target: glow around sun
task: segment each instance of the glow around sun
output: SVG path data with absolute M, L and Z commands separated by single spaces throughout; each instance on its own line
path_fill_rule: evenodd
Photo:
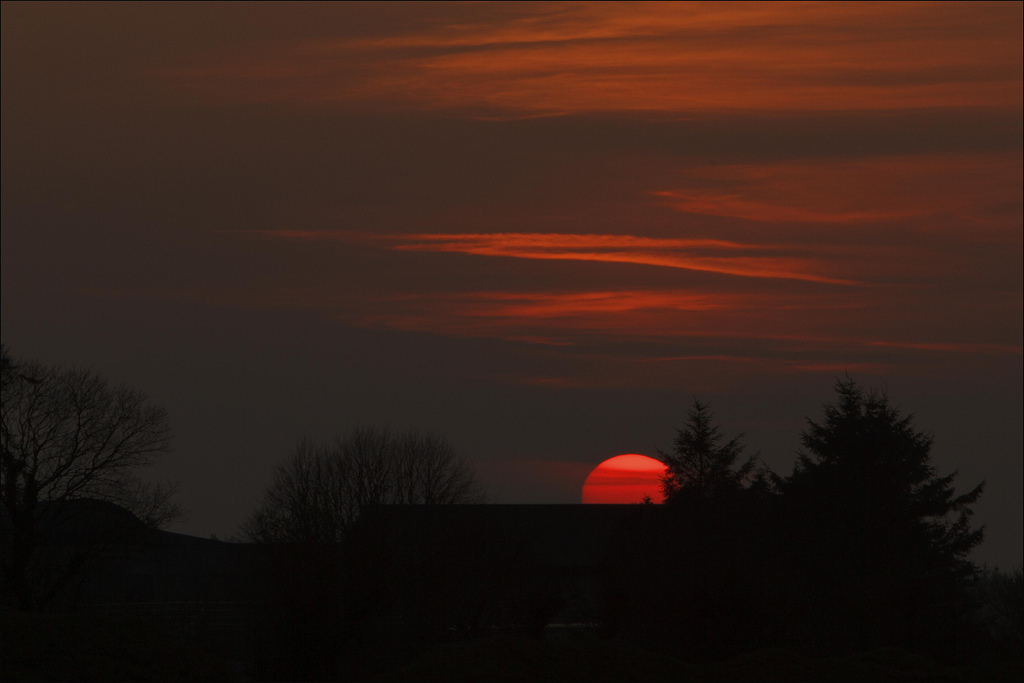
M 654 503 L 663 503 L 662 478 L 667 468 L 661 461 L 639 454 L 622 454 L 601 462 L 588 476 L 582 488 L 582 502 L 601 504 L 625 504 L 642 502 L 646 494 Z

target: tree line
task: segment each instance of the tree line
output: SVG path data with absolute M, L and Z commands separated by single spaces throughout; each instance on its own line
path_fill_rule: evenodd
M 976 572 L 969 553 L 983 541 L 984 529 L 971 527 L 971 507 L 983 492 L 983 482 L 960 494 L 954 488 L 955 473 L 939 475 L 931 462 L 932 437 L 915 428 L 912 416 L 903 416 L 883 392 L 867 391 L 848 378 L 836 383 L 834 400 L 823 405 L 823 418 L 808 419 L 796 463 L 787 477 L 758 465 L 756 456 L 744 457 L 741 437 L 726 440 L 706 404 L 695 400 L 670 452 L 661 454 L 667 465 L 664 488 L 669 528 L 660 530 L 666 542 L 646 544 L 641 562 L 675 589 L 658 596 L 637 597 L 633 615 L 657 622 L 656 632 L 685 638 L 693 654 L 714 659 L 761 647 L 791 647 L 828 655 L 891 646 L 944 658 L 952 654 L 968 608 L 970 586 Z
M 665 505 L 629 529 L 600 571 L 600 604 L 592 616 L 601 636 L 623 639 L 697 661 L 718 660 L 760 648 L 783 647 L 818 655 L 835 655 L 890 646 L 943 659 L 961 656 L 978 572 L 969 555 L 983 539 L 983 529 L 971 526 L 971 508 L 983 491 L 983 482 L 960 494 L 955 488 L 956 473 L 938 474 L 931 462 L 932 437 L 917 429 L 882 392 L 868 391 L 849 379 L 836 382 L 834 400 L 823 404 L 823 418 L 808 420 L 796 462 L 789 476 L 779 475 L 745 454 L 742 436 L 728 439 L 706 403 L 695 400 L 669 451 L 659 453 L 668 467 L 663 482 Z M 244 527 L 250 540 L 290 543 L 279 547 L 274 585 L 288 587 L 268 624 L 292 624 L 301 657 L 280 654 L 288 664 L 267 662 L 272 679 L 319 661 L 302 675 L 317 677 L 336 666 L 340 641 L 365 650 L 367 624 L 384 601 L 371 598 L 387 563 L 373 547 L 381 539 L 358 534 L 359 512 L 377 503 L 477 503 L 482 496 L 465 462 L 440 438 L 375 430 L 356 430 L 330 444 L 299 443 L 292 457 L 279 467 L 263 501 Z M 435 534 L 414 573 L 400 582 L 418 587 L 407 600 L 437 615 L 443 608 L 427 597 L 435 588 L 457 582 L 442 610 L 452 614 L 438 632 L 455 638 L 487 633 L 516 602 L 519 617 L 500 625 L 536 636 L 559 608 L 558 584 L 507 549 L 486 549 L 487 542 Z M 453 483 L 440 498 L 429 496 L 431 478 Z M 407 645 L 422 637 L 429 648 L 441 641 L 424 633 L 403 635 Z M 432 465 L 415 477 L 410 462 Z M 507 569 L 521 563 L 521 571 L 510 581 Z M 312 645 L 327 633 L 333 633 L 321 648 Z M 462 564 L 443 561 L 446 554 L 457 555 Z M 292 524 L 312 535 L 295 534 Z M 268 634 L 267 643 L 283 642 Z
M 981 590 L 1019 604 L 1020 580 L 980 574 L 969 555 L 983 540 L 983 529 L 971 525 L 971 510 L 984 484 L 957 493 L 954 473 L 938 474 L 931 461 L 932 440 L 881 393 L 847 379 L 838 381 L 819 418 L 808 418 L 793 471 L 783 477 L 746 454 L 742 435 L 728 439 L 707 404 L 695 399 L 669 450 L 659 453 L 668 468 L 663 481 L 665 504 L 633 527 L 599 570 L 599 602 L 592 617 L 600 636 L 630 640 L 693 660 L 713 660 L 760 648 L 780 646 L 823 656 L 887 646 L 949 659 L 961 648 L 969 611 Z M 258 668 L 266 678 L 325 678 L 337 674 L 340 657 L 351 666 L 381 603 L 373 588 L 392 560 L 379 553 L 380 539 L 359 524 L 368 509 L 381 505 L 443 505 L 484 502 L 483 491 L 468 461 L 440 434 L 358 427 L 330 441 L 301 440 L 278 468 L 253 513 L 240 525 L 244 539 L 268 548 L 267 583 L 256 636 Z M 112 385 L 93 373 L 18 361 L 3 348 L 1 506 L 3 517 L 2 570 L 4 604 L 24 610 L 41 609 L 87 558 L 54 557 L 45 542 L 60 502 L 88 497 L 120 504 L 155 529 L 179 514 L 171 488 L 142 483 L 139 470 L 169 451 L 170 433 L 166 412 L 135 389 Z M 429 592 L 431 583 L 460 584 L 448 602 L 490 591 L 489 602 L 522 615 L 523 632 L 537 636 L 560 602 L 545 573 L 518 573 L 515 553 L 496 563 L 484 541 L 449 540 L 431 552 L 450 575 L 408 577 L 416 592 Z M 1001 631 L 1020 651 L 1019 607 L 998 618 Z M 479 632 L 442 621 L 435 623 L 435 639 Z M 459 611 L 449 604 L 424 603 L 432 618 Z M 489 629 L 494 618 L 478 610 L 472 617 Z

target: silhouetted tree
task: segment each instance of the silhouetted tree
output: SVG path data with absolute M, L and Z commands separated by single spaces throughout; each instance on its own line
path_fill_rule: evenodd
M 413 432 L 398 433 L 388 429 L 360 428 L 325 444 L 306 439 L 299 441 L 291 457 L 277 467 L 272 482 L 254 514 L 241 526 L 244 537 L 268 545 L 272 571 L 268 579 L 266 614 L 260 625 L 264 632 L 257 634 L 258 675 L 270 679 L 316 680 L 338 675 L 345 642 L 359 637 L 362 625 L 374 609 L 380 573 L 386 568 L 376 552 L 350 537 L 354 523 L 368 506 L 387 504 L 444 504 L 482 502 L 483 495 L 470 467 L 443 437 Z
M 180 514 L 170 499 L 173 489 L 142 483 L 137 476 L 138 468 L 152 463 L 156 457 L 167 452 L 170 434 L 165 410 L 150 404 L 144 393 L 123 386 L 111 387 L 103 378 L 86 371 L 70 370 L 13 360 L 4 346 L 2 355 L 2 397 L 0 401 L 0 450 L 0 505 L 3 517 L 2 569 L 4 597 L 23 609 L 39 608 L 55 596 L 74 569 L 81 565 L 83 557 L 66 558 L 62 565 L 50 558 L 44 563 L 40 554 L 53 530 L 50 521 L 61 518 L 59 514 L 42 515 L 42 508 L 73 499 L 100 499 L 124 506 L 152 525 L 159 525 Z
M 932 437 L 914 428 L 912 416 L 902 416 L 884 393 L 864 392 L 852 379 L 836 383 L 837 400 L 824 405 L 824 418 L 820 423 L 810 419 L 802 438 L 804 448 L 791 476 L 783 482 L 782 495 L 788 514 L 790 539 L 807 583 L 801 590 L 818 617 L 810 619 L 822 634 L 831 631 L 833 641 L 856 649 L 889 644 L 919 650 L 927 640 L 930 647 L 944 647 L 940 640 L 951 638 L 952 625 L 966 604 L 966 581 L 975 569 L 968 559 L 969 552 L 983 540 L 983 530 L 970 528 L 971 507 L 982 492 L 983 483 L 958 496 L 952 485 L 957 473 L 938 477 L 930 462 Z
M 305 439 L 299 441 L 292 456 L 277 467 L 271 484 L 255 512 L 242 526 L 243 535 L 255 542 L 339 542 L 364 507 L 379 504 L 429 504 L 477 503 L 483 501 L 483 493 L 470 467 L 449 442 L 439 435 L 413 432 L 397 433 L 389 429 L 357 428 L 327 444 Z
M 651 569 L 671 578 L 672 589 L 664 595 L 663 605 L 648 599 L 643 614 L 660 614 L 658 630 L 673 633 L 670 640 L 684 647 L 676 653 L 691 659 L 712 659 L 729 656 L 748 646 L 753 626 L 752 616 L 757 607 L 752 564 L 756 564 L 755 505 L 760 498 L 749 491 L 747 485 L 755 468 L 757 457 L 744 458 L 741 435 L 727 441 L 707 404 L 695 399 L 685 425 L 677 431 L 672 453 L 658 452 L 668 467 L 663 482 L 665 501 L 670 510 L 668 538 L 647 562 Z
M 662 481 L 666 502 L 671 503 L 685 497 L 694 497 L 706 500 L 722 494 L 734 492 L 742 487 L 755 468 L 757 456 L 752 456 L 736 467 L 737 461 L 741 458 L 744 447 L 740 442 L 742 434 L 725 443 L 721 428 L 713 422 L 713 416 L 707 404 L 695 399 L 689 411 L 686 425 L 678 430 L 672 453 L 658 452 L 669 469 Z

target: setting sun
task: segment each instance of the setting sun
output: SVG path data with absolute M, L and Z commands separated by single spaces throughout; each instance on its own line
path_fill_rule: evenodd
M 640 454 L 623 454 L 606 460 L 598 465 L 587 477 L 582 490 L 582 503 L 625 504 L 642 502 L 646 494 L 655 503 L 663 502 L 662 482 L 660 482 L 667 468 L 661 461 Z

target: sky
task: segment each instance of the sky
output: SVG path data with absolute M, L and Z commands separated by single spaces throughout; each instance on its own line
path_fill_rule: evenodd
M 577 503 L 586 474 L 606 457 L 668 449 L 694 398 L 709 402 L 718 422 L 779 474 L 791 472 L 807 418 L 819 419 L 839 377 L 877 388 L 934 437 L 933 464 L 941 475 L 958 469 L 960 491 L 987 482 L 974 519 L 988 530 L 975 559 L 1007 567 L 1022 563 L 1024 453 L 1022 367 L 1022 3 L 490 4 L 4 4 L 2 13 L 2 336 L 14 357 L 92 370 L 142 390 L 169 411 L 174 447 L 146 476 L 180 483 L 179 500 L 189 515 L 174 531 L 230 537 L 299 437 L 329 438 L 359 424 L 434 430 L 453 441 L 473 464 L 495 503 Z

